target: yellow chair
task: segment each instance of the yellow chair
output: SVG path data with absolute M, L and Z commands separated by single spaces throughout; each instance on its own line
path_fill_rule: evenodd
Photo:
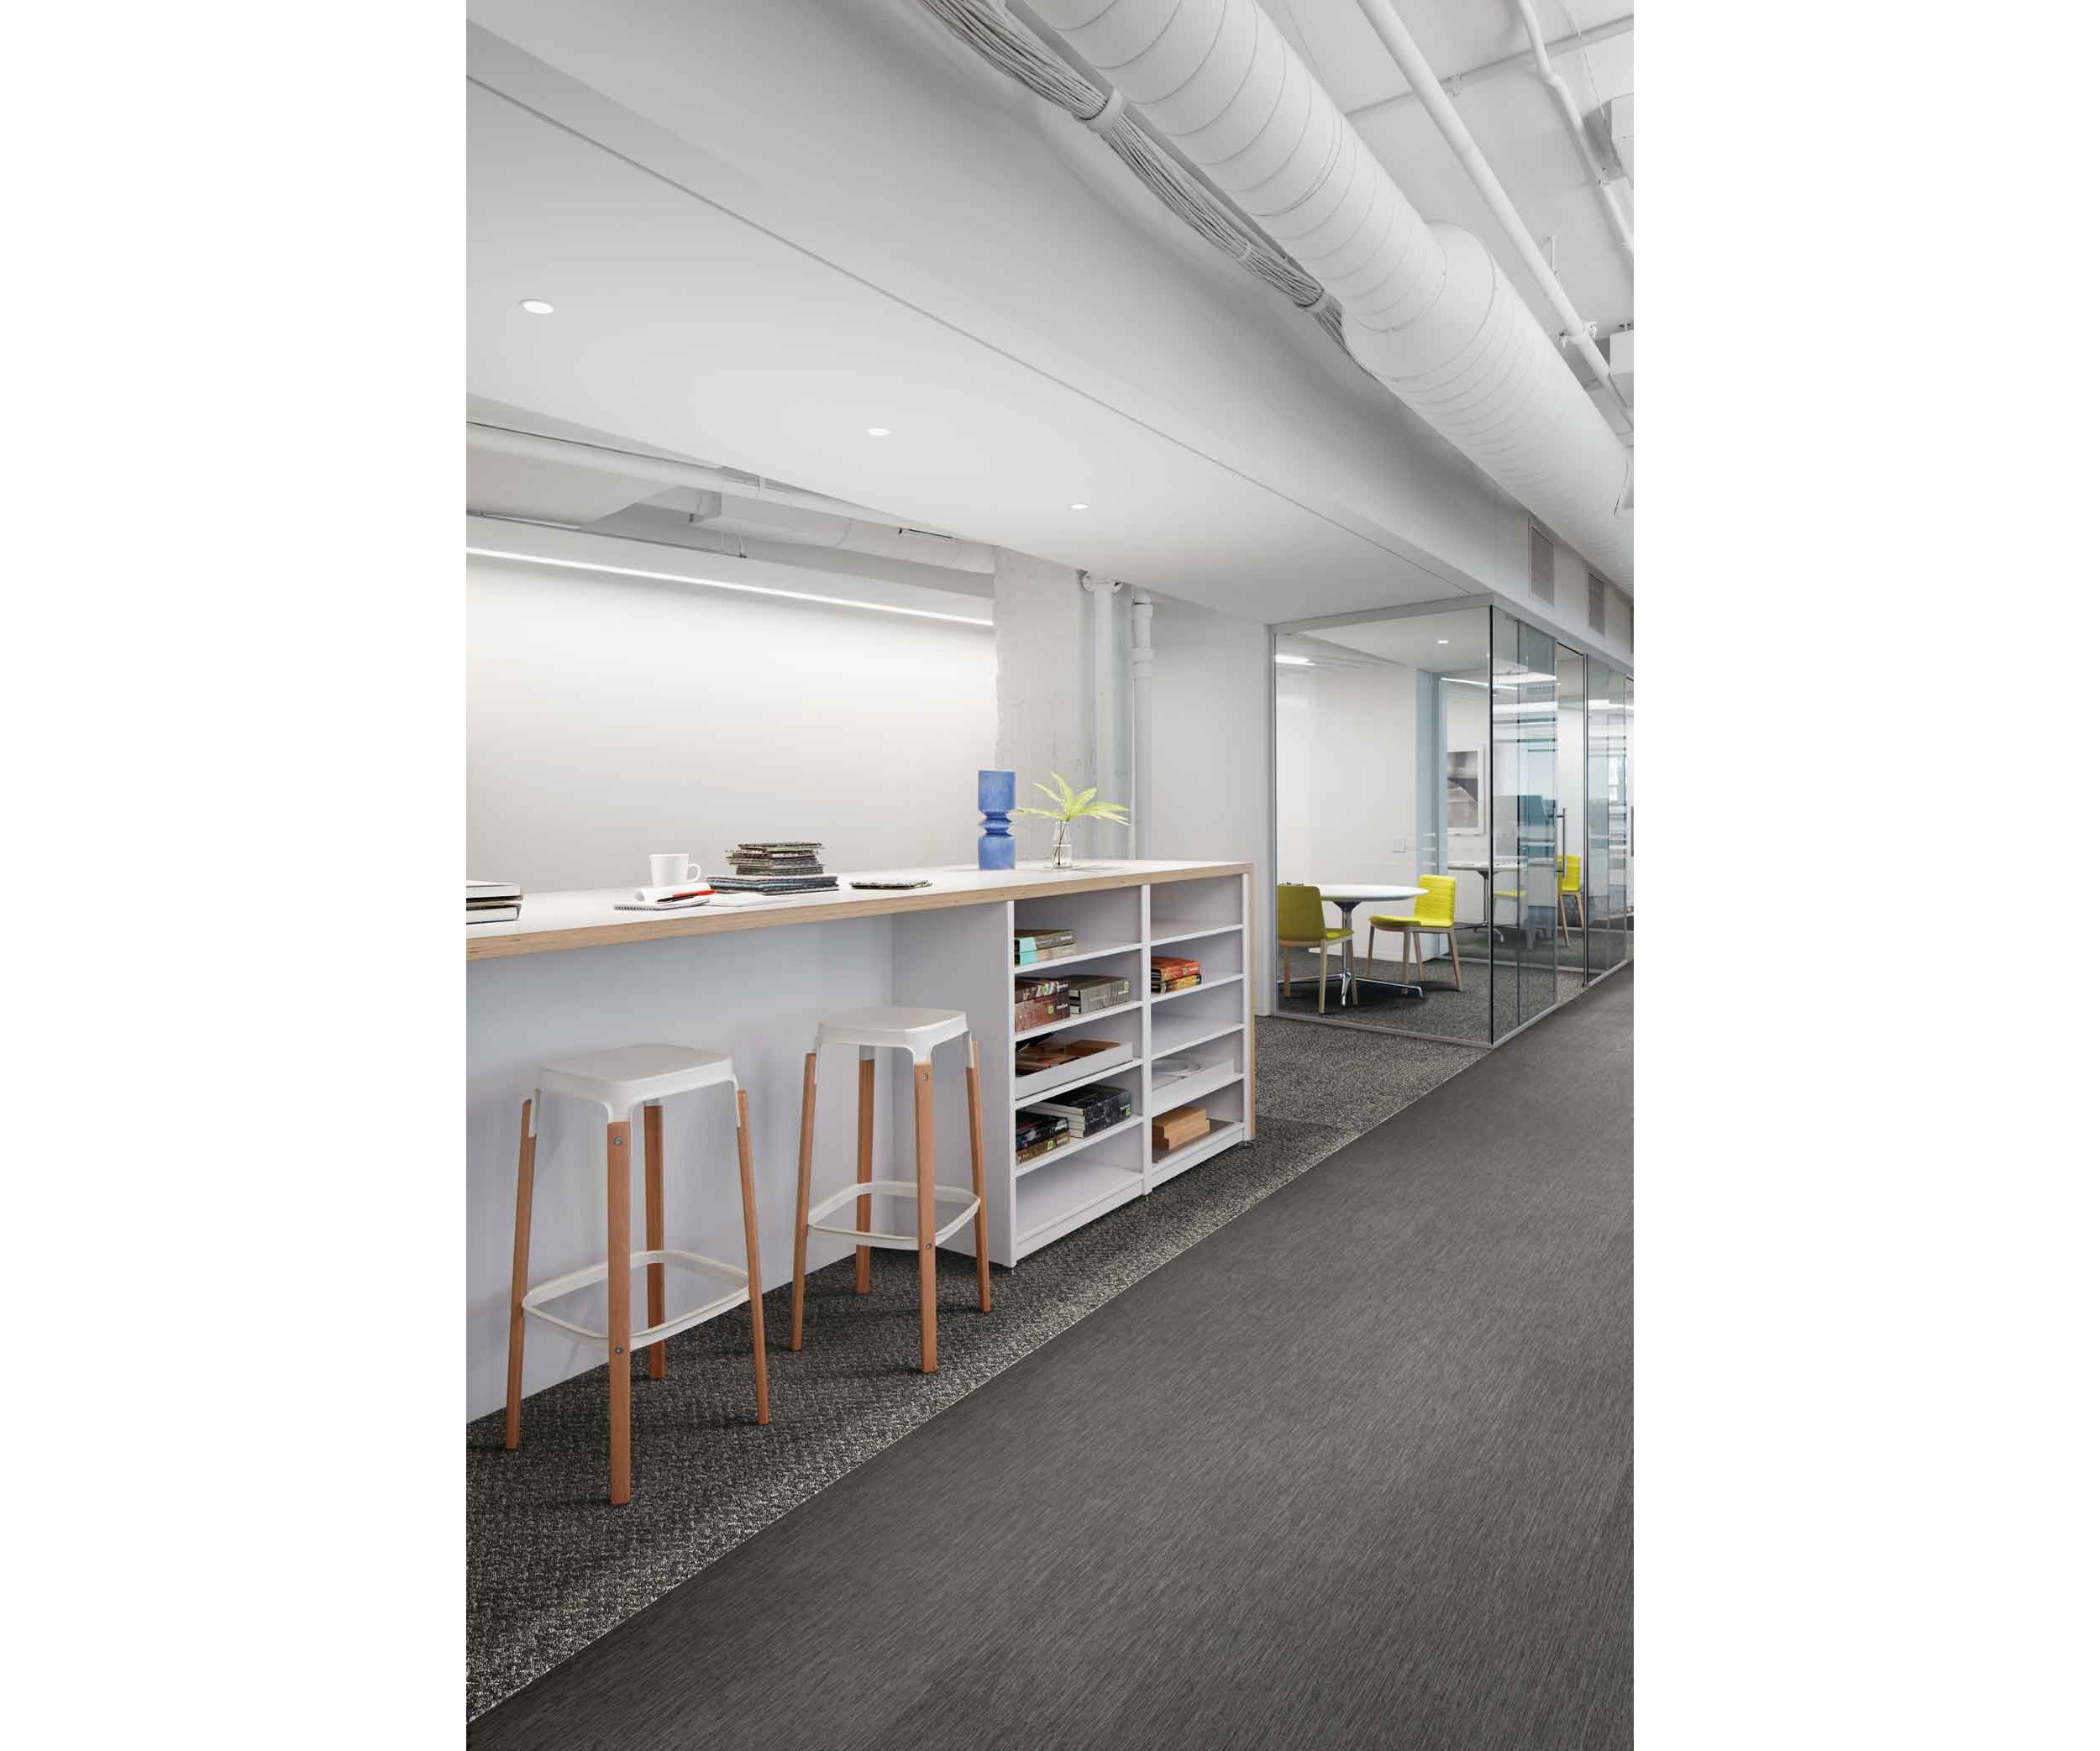
M 1285 997 L 1291 995 L 1290 951 L 1299 948 L 1317 948 L 1320 956 L 1318 1014 L 1325 1014 L 1327 977 L 1326 965 L 1329 944 L 1342 941 L 1345 978 L 1353 971 L 1352 930 L 1327 925 L 1319 888 L 1305 884 L 1279 883 L 1277 889 L 1276 914 L 1277 941 L 1282 952 L 1283 978 Z
M 1567 897 L 1572 895 L 1576 903 L 1578 924 L 1586 931 L 1586 912 L 1581 878 L 1582 859 L 1579 854 L 1569 854 L 1558 859 L 1560 878 L 1557 896 L 1557 905 L 1562 941 L 1572 946 L 1572 939 L 1566 923 Z
M 1420 938 L 1425 932 L 1446 935 L 1456 987 L 1462 993 L 1462 972 L 1457 943 L 1455 912 L 1457 878 L 1425 873 L 1416 880 L 1427 891 L 1415 901 L 1412 916 L 1375 915 L 1369 918 L 1371 951 L 1375 956 L 1375 936 L 1378 930 L 1396 931 L 1403 935 L 1402 976 L 1404 980 L 1409 954 L 1411 948 L 1417 983 L 1423 978 Z

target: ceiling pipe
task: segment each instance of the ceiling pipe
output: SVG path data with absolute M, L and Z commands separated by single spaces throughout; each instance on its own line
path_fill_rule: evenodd
M 1444 438 L 1607 577 L 1630 589 L 1634 569 L 1632 518 L 1615 512 L 1628 462 L 1620 438 L 1483 244 L 1459 228 L 1428 223 L 1415 211 L 1256 0 L 1032 0 L 1032 10 L 1188 158 L 1337 301 L 1351 354 Z M 1583 322 L 1548 271 L 1556 303 L 1599 381 L 1609 386 L 1609 370 Z M 1429 88 L 1425 103 L 1457 120 L 1410 41 L 1404 46 Z M 1474 147 L 1472 155 L 1512 221 L 1515 215 Z M 1515 228 L 1538 269 L 1545 266 L 1519 222 Z
M 1570 87 L 1553 66 L 1549 47 L 1530 0 L 1512 0 L 1529 36 L 1536 72 L 1553 98 L 1563 127 L 1580 156 L 1622 250 L 1630 262 L 1635 252 L 1632 228 L 1591 141 Z
M 1422 54 L 1388 0 L 1357 0 L 1358 6 L 1420 97 L 1423 105 L 1504 229 L 1508 239 L 1563 324 L 1562 345 L 1572 345 L 1631 425 L 1630 407 L 1610 376 L 1609 364 L 1594 341 L 1594 325 L 1583 318 L 1532 238 L 1528 228 Z
M 1438 82 L 1447 95 L 1456 97 L 1464 89 L 1510 73 L 1531 70 L 1534 65 L 1533 50 L 1529 49 L 1442 77 Z M 1558 58 L 1597 45 L 1633 30 L 1635 16 L 1630 15 L 1576 32 L 1545 45 L 1548 56 Z M 1412 88 L 1391 97 L 1379 99 L 1344 113 L 1352 121 L 1410 106 L 1420 101 Z

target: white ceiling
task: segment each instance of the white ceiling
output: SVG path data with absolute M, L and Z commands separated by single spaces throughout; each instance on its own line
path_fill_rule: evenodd
M 909 0 L 838 10 L 811 0 L 711 12 L 639 0 L 580 13 L 557 0 L 475 3 L 468 67 L 468 385 L 471 396 L 529 414 L 529 427 L 751 470 L 956 532 L 1139 582 L 1256 620 L 1296 619 L 1510 586 L 1524 564 L 1520 514 L 1483 476 L 1357 371 L 1304 318 L 1173 223 L 1089 134 L 974 61 Z M 1289 0 L 1316 66 L 1345 102 L 1399 88 L 1397 71 L 1333 66 L 1321 34 L 1345 27 L 1354 0 Z M 1403 175 L 1402 186 L 1431 218 L 1452 215 Z M 1542 108 L 1554 162 L 1572 151 Z M 1479 56 L 1507 51 L 1507 33 L 1488 33 Z M 523 312 L 521 298 L 552 301 L 551 317 Z

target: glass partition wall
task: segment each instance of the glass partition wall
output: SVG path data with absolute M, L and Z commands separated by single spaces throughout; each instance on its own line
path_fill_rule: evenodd
M 1504 609 L 1480 606 L 1402 615 L 1276 635 L 1277 1013 L 1486 1046 L 1507 1037 L 1623 960 L 1630 900 L 1631 820 L 1626 678 Z

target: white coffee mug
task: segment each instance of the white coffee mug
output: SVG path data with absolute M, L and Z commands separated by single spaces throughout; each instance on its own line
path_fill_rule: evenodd
M 650 885 L 659 888 L 675 888 L 701 883 L 705 879 L 698 864 L 690 861 L 686 853 L 652 854 L 649 858 Z

